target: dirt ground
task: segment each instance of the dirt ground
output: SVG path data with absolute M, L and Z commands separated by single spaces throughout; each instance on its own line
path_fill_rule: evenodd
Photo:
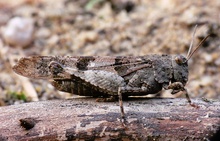
M 21 103 L 28 101 L 44 100 L 62 98 L 68 98 L 72 96 L 67 93 L 57 91 L 53 87 L 47 80 L 26 79 L 13 73 L 12 67 L 19 58 L 34 55 L 76 56 L 83 55 L 113 56 L 122 55 L 138 56 L 148 54 L 181 54 L 186 56 L 192 39 L 192 35 L 195 25 L 199 25 L 194 39 L 194 46 L 198 45 L 201 40 L 209 34 L 211 35 L 189 61 L 189 80 L 186 86 L 191 97 L 202 97 L 210 99 L 220 99 L 220 31 L 220 0 L 199 0 L 195 1 L 175 0 L 90 0 L 61 0 L 57 1 L 49 0 L 20 0 L 16 1 L 10 0 L 6 1 L 0 0 L 0 101 L 0 105 L 7 105 Z M 6 36 L 6 31 L 9 21 L 16 17 L 31 19 L 34 30 L 32 34 L 32 38 L 28 39 L 28 43 L 24 45 L 19 41 L 14 43 L 10 42 Z M 175 97 L 184 95 L 179 94 L 172 96 L 169 91 L 161 91 L 163 97 Z M 29 26 L 22 31 L 16 32 L 12 35 L 16 36 L 19 33 L 25 33 Z

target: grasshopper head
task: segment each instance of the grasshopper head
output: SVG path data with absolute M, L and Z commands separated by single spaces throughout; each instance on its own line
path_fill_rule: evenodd
M 184 56 L 180 55 L 176 55 L 178 56 L 174 56 L 172 60 L 173 72 L 173 81 L 171 82 L 181 82 L 184 86 L 188 80 L 188 65 L 187 60 Z
M 194 44 L 191 44 L 187 57 L 185 57 L 181 55 L 174 56 L 172 60 L 173 72 L 173 78 L 172 82 L 181 82 L 184 86 L 188 80 L 188 61 L 196 51 L 201 45 L 210 35 L 209 35 L 205 37 L 195 49 L 191 54 L 192 46 Z

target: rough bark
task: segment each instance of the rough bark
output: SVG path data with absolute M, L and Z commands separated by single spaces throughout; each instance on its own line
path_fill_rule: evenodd
M 124 104 L 127 120 L 124 126 L 120 120 L 120 114 L 118 102 L 95 102 L 95 99 L 91 98 L 75 98 L 77 99 L 33 102 L 24 104 L 2 107 L 0 107 L 0 140 L 76 140 L 80 139 L 85 140 L 163 140 L 204 140 L 209 138 L 215 134 L 220 124 L 220 101 L 208 102 L 201 99 L 193 99 L 194 103 L 201 107 L 197 109 L 189 106 L 185 99 L 136 99 L 124 101 Z

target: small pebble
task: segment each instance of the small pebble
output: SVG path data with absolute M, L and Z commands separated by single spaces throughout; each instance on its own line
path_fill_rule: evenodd
M 204 76 L 201 78 L 200 85 L 205 86 L 210 86 L 212 83 L 212 78 L 209 76 Z
M 42 38 L 47 38 L 51 35 L 51 31 L 47 28 L 41 28 L 37 31 L 36 32 L 35 37 Z
M 48 40 L 47 42 L 49 46 L 50 45 L 53 46 L 57 44 L 59 40 L 59 36 L 55 34 L 56 35 L 51 36 Z
M 98 36 L 97 32 L 89 31 L 91 32 L 85 32 L 84 36 L 81 37 L 83 38 L 85 42 L 93 42 L 97 41 L 98 37 Z
M 33 20 L 28 18 L 17 17 L 13 17 L 7 24 L 6 27 L 3 31 L 3 36 L 5 41 L 9 44 L 14 46 L 18 46 L 25 47 L 31 43 L 33 39 L 34 25 Z
M 206 62 L 208 63 L 212 63 L 213 61 L 213 56 L 207 53 L 204 53 L 203 55 Z
M 216 61 L 215 59 L 215 65 L 220 66 L 220 59 L 219 57 Z

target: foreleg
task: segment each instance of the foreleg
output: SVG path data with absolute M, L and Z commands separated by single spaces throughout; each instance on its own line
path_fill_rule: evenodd
M 193 107 L 199 108 L 197 107 L 199 106 L 192 103 L 188 93 L 187 89 L 185 89 L 183 84 L 180 82 L 175 82 L 171 84 L 166 88 L 168 89 L 172 89 L 173 91 L 172 90 L 171 94 L 175 94 L 181 91 L 184 93 L 189 104 Z

